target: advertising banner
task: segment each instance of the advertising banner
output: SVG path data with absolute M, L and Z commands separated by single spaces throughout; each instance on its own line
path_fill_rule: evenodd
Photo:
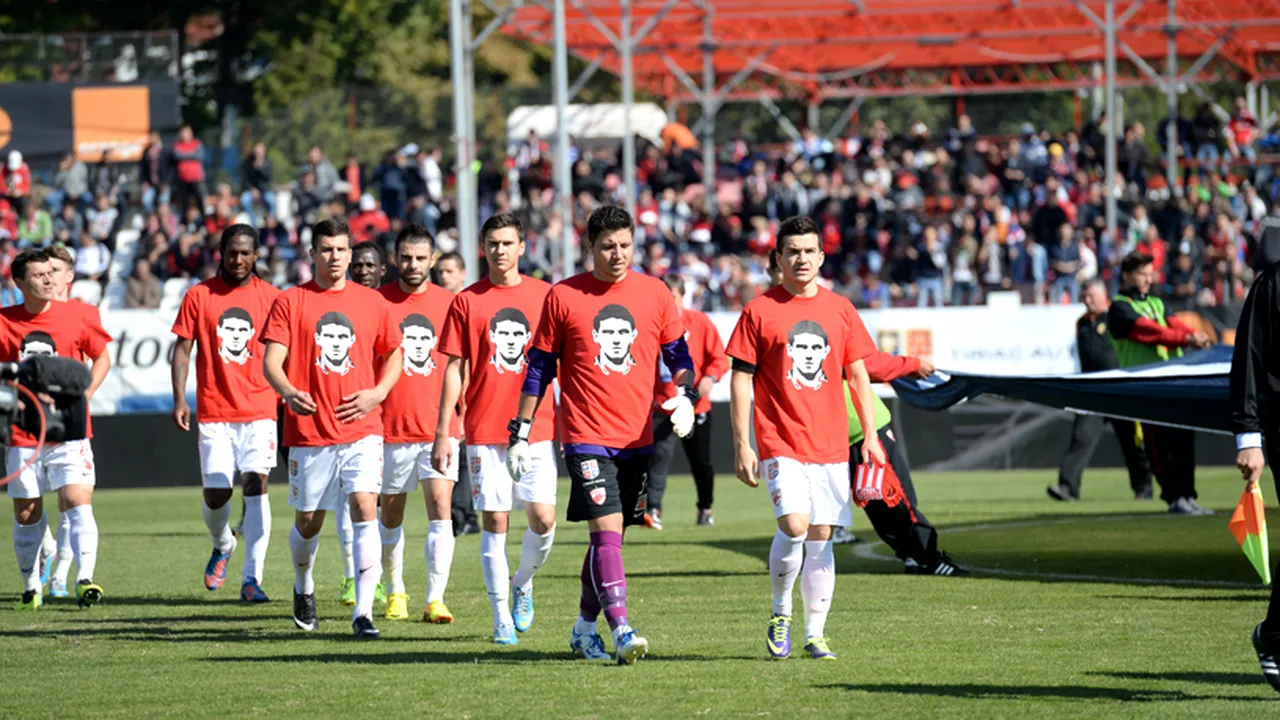
M 104 152 L 110 152 L 110 160 L 116 162 L 137 162 L 152 131 L 168 134 L 176 132 L 179 122 L 179 89 L 175 80 L 141 84 L 80 85 L 61 83 L 20 83 L 0 84 L 0 151 L 20 150 L 29 163 L 48 163 L 71 151 L 82 161 L 92 163 L 101 161 Z

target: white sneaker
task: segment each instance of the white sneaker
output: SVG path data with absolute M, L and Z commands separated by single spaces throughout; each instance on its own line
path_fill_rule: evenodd
M 602 638 L 593 625 L 588 629 L 584 623 L 576 623 L 571 633 L 570 646 L 572 652 L 585 659 L 592 660 L 612 660 L 606 649 Z

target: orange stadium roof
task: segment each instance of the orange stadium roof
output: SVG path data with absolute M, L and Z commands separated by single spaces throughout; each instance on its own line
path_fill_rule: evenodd
M 1099 84 L 1092 67 L 1104 59 L 1103 2 L 1094 0 L 795 0 L 634 0 L 630 3 L 632 35 L 647 31 L 633 46 L 633 63 L 636 86 L 670 100 L 689 101 L 700 91 L 708 51 L 718 88 L 735 79 L 724 99 L 770 96 L 849 97 L 906 94 L 941 95 L 1088 88 Z M 1175 24 L 1179 74 L 1191 71 L 1198 83 L 1280 79 L 1280 0 L 1175 0 Z M 1123 86 L 1155 84 L 1143 65 L 1162 75 L 1166 72 L 1168 2 L 1117 0 L 1117 84 Z M 617 74 L 622 63 L 614 42 L 621 34 L 624 4 L 615 0 L 570 0 L 566 4 L 566 38 L 572 55 Z M 552 43 L 551 3 L 543 0 L 515 8 L 502 32 L 544 44 Z

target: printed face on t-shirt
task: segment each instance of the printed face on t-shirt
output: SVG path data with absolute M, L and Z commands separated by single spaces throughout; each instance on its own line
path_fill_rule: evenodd
M 418 313 L 407 315 L 401 324 L 402 336 L 402 349 L 404 356 L 404 370 L 405 374 L 425 376 L 430 375 L 435 366 L 431 353 L 438 342 L 434 326 L 430 319 Z
M 489 338 L 495 349 L 491 362 L 500 372 L 522 372 L 525 364 L 525 349 L 531 337 L 528 319 L 519 309 L 505 308 L 498 312 L 490 322 Z
M 254 334 L 253 322 L 249 312 L 236 306 L 225 311 L 219 319 L 216 331 L 219 342 L 218 354 L 224 363 L 245 364 L 251 357 L 248 343 Z
M 20 362 L 30 357 L 41 356 L 53 356 L 57 355 L 56 344 L 51 335 L 41 331 L 35 331 L 27 335 L 22 339 L 18 358 Z
M 599 348 L 599 353 L 594 363 L 607 375 L 613 372 L 627 374 L 635 363 L 630 351 L 637 334 L 634 318 L 628 310 L 620 305 L 610 304 L 601 309 L 594 319 L 592 336 Z
M 353 324 L 345 314 L 334 312 L 324 314 L 316 325 L 315 341 L 321 352 L 316 362 L 324 374 L 333 373 L 345 375 L 354 367 L 350 357 L 350 351 L 356 340 Z
M 819 389 L 828 379 L 821 366 L 830 351 L 827 332 L 817 323 L 810 320 L 802 320 L 789 331 L 786 351 L 792 365 L 786 376 L 796 388 L 805 387 L 812 389 Z

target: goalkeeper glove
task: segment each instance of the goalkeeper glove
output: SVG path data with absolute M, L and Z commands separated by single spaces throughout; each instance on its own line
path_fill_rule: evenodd
M 531 427 L 533 421 L 514 417 L 507 426 L 510 433 L 506 465 L 509 474 L 513 481 L 519 482 L 529 468 L 531 461 L 528 439 Z
M 661 408 L 669 412 L 674 431 L 679 438 L 687 438 L 692 432 L 695 421 L 694 403 L 698 400 L 699 396 L 695 388 L 687 384 L 678 386 L 676 395 L 662 404 Z

